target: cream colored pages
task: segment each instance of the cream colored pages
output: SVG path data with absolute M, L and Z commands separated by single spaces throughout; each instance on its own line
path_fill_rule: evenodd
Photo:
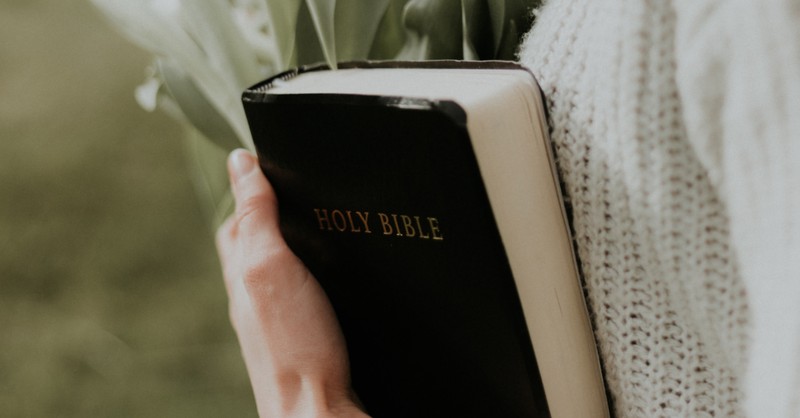
M 511 82 L 520 75 L 520 70 L 489 69 L 485 70 L 475 69 L 417 69 L 377 68 L 375 69 L 350 69 L 331 71 L 315 71 L 302 73 L 285 83 L 275 82 L 269 92 L 271 94 L 292 94 L 315 93 L 378 95 L 420 98 L 436 100 L 451 100 L 463 105 L 485 100 L 493 96 L 497 89 L 499 80 L 506 76 L 505 83 Z
M 552 417 L 609 417 L 609 412 L 598 355 L 578 273 L 560 193 L 554 173 L 543 111 L 534 82 L 527 73 L 517 77 L 520 83 L 511 83 L 495 93 L 495 99 L 472 103 L 468 109 L 468 128 L 493 210 L 517 285 Z

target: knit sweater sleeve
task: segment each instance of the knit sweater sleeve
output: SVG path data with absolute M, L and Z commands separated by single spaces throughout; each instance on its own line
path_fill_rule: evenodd
M 689 140 L 720 193 L 729 213 L 732 245 L 737 256 L 751 314 L 750 341 L 743 387 L 746 409 L 749 416 L 780 417 L 800 416 L 800 2 L 788 0 L 757 2 L 740 0 L 725 2 L 687 0 L 676 3 L 677 21 L 676 29 L 677 81 Z
M 800 70 L 800 6 L 797 1 L 625 0 L 548 0 L 538 12 L 537 21 L 522 47 L 519 59 L 533 70 L 546 96 L 558 165 L 572 208 L 575 238 L 608 385 L 619 418 L 638 417 L 800 416 Z

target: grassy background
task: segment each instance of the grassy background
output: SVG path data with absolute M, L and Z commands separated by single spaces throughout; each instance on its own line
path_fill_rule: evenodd
M 84 0 L 2 0 L 0 8 L 0 208 L 0 415 L 17 417 L 126 416 L 255 416 L 254 404 L 238 347 L 227 320 L 227 304 L 213 245 L 213 234 L 194 194 L 186 166 L 182 128 L 161 114 L 147 114 L 134 103 L 133 88 L 142 80 L 149 57 L 118 36 Z

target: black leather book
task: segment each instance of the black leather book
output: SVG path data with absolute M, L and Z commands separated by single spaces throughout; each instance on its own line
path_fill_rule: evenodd
M 316 276 L 331 300 L 349 347 L 353 387 L 369 415 L 384 417 L 605 417 L 608 411 L 598 358 L 576 268 L 548 139 L 543 106 L 536 82 L 527 70 L 509 62 L 348 63 L 333 72 L 322 66 L 306 67 L 280 74 L 245 91 L 243 101 L 262 169 L 277 192 L 283 234 L 292 249 Z

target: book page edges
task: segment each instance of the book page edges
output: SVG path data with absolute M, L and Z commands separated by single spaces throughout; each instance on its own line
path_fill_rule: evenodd
M 497 99 L 466 104 L 469 132 L 495 217 L 516 283 L 552 417 L 609 417 L 609 410 L 597 350 L 572 248 L 571 239 L 554 166 L 541 99 L 533 94 L 539 90 L 530 74 L 522 74 L 523 83 L 533 84 L 533 88 L 521 84 L 507 85 L 495 95 Z

